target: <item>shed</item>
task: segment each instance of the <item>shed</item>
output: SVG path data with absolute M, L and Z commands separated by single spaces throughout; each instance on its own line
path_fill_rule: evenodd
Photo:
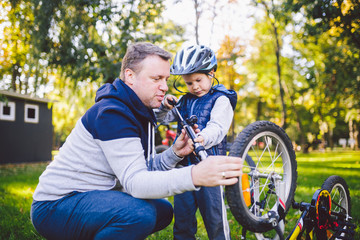
M 50 161 L 52 157 L 53 126 L 52 123 L 52 107 L 51 100 L 21 94 L 9 91 L 0 90 L 0 164 L 9 163 L 41 162 L 46 161 Z

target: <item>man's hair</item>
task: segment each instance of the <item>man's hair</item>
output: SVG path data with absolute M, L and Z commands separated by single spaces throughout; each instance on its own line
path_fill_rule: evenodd
M 121 68 L 120 77 L 124 82 L 125 78 L 125 71 L 126 69 L 130 69 L 134 71 L 136 74 L 140 69 L 141 65 L 140 63 L 148 56 L 152 55 L 156 55 L 160 57 L 165 60 L 170 60 L 172 57 L 171 53 L 168 52 L 159 47 L 154 45 L 154 44 L 147 42 L 140 42 L 132 44 L 127 48 L 127 49 L 126 53 L 123 59 Z

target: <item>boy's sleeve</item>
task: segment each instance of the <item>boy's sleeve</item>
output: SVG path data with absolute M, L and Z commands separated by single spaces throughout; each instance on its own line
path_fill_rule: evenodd
M 234 113 L 229 99 L 225 96 L 220 96 L 215 102 L 214 106 L 211 111 L 211 115 L 210 119 L 205 128 L 198 134 L 204 137 L 204 145 L 205 149 L 211 148 L 211 147 L 220 143 L 227 134 L 232 122 Z
M 177 120 L 176 115 L 174 110 L 171 110 L 167 108 L 162 104 L 161 105 L 158 109 L 155 109 L 153 110 L 155 115 L 158 122 L 163 125 L 167 125 L 171 122 L 173 122 Z

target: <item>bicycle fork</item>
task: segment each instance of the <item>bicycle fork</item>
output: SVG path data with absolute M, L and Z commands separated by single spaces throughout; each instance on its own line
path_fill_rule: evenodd
M 266 194 L 265 198 L 259 202 L 260 196 L 259 187 L 260 183 L 259 178 L 263 178 L 267 179 L 269 178 L 269 174 L 260 173 L 254 170 L 248 174 L 251 176 L 253 188 L 253 193 L 254 201 L 253 210 L 255 215 L 261 215 L 265 207 L 266 203 L 268 199 L 267 199 L 270 194 L 275 194 L 277 197 L 277 201 L 274 208 L 269 211 L 266 215 L 266 221 L 271 224 L 276 231 L 277 235 L 274 239 L 284 239 L 284 234 L 285 226 L 284 221 L 286 209 L 285 208 L 285 202 L 282 200 L 285 199 L 286 192 L 286 188 L 285 183 L 280 175 L 276 174 L 270 174 L 271 182 L 267 184 L 269 184 L 269 190 Z M 264 239 L 263 235 L 260 233 L 254 233 L 257 239 Z

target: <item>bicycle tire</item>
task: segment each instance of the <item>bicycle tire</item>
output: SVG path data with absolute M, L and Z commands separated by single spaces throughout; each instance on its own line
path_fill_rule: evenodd
M 278 189 L 270 184 L 271 180 L 271 176 L 277 175 L 281 177 L 285 187 L 285 192 L 283 200 L 285 207 L 284 217 L 289 209 L 295 193 L 297 177 L 297 166 L 295 154 L 292 144 L 288 136 L 283 129 L 271 122 L 267 121 L 256 121 L 245 128 L 236 138 L 229 152 L 229 156 L 234 156 L 241 157 L 245 160 L 243 164 L 243 173 L 250 173 L 254 170 L 270 177 L 263 179 L 258 179 L 255 181 L 253 176 L 249 181 L 251 196 L 251 205 L 248 207 L 245 202 L 242 188 L 241 177 L 239 177 L 239 181 L 234 185 L 226 187 L 226 197 L 231 211 L 236 220 L 245 228 L 253 232 L 264 233 L 274 228 L 271 224 L 265 220 L 265 216 L 268 211 L 274 211 L 276 207 L 278 198 L 277 193 L 275 197 L 271 196 L 262 213 L 253 210 L 257 208 L 256 205 L 262 200 L 267 200 L 265 194 L 270 188 L 276 192 Z
M 327 190 L 330 194 L 332 203 L 333 203 L 331 207 L 331 212 L 343 212 L 348 215 L 351 215 L 351 199 L 349 189 L 347 184 L 345 180 L 341 177 L 336 175 L 332 175 L 325 180 L 322 185 L 321 188 Z M 338 207 L 339 204 L 342 208 Z

